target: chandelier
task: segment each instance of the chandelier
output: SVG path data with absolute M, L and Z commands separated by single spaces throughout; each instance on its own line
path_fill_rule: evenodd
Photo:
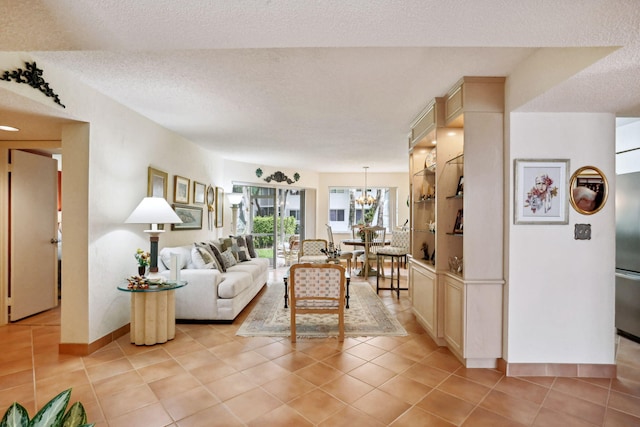
M 363 190 L 361 196 L 356 199 L 355 202 L 363 207 L 373 205 L 376 199 L 368 194 L 367 191 L 367 172 L 368 166 L 364 166 L 365 174 L 365 182 Z

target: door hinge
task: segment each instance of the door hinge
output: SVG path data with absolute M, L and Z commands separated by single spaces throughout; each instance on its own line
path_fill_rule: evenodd
M 9 296 L 6 300 L 7 306 L 12 306 L 12 298 L 10 297 Z

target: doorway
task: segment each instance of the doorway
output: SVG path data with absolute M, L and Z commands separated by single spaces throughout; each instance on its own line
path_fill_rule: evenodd
M 254 244 L 259 257 L 269 259 L 272 268 L 286 265 L 292 261 L 292 249 L 290 241 L 304 239 L 305 207 L 305 190 L 287 188 L 234 185 L 233 192 L 243 193 L 244 197 L 240 205 L 237 230 L 233 230 L 235 234 L 251 234 L 254 238 Z
M 8 293 L 7 315 L 9 321 L 14 322 L 57 307 L 59 296 L 59 268 L 61 251 L 59 245 L 60 240 L 59 191 L 58 177 L 59 171 L 59 163 L 50 153 L 31 150 L 15 150 L 9 150 L 8 161 L 12 167 L 7 180 L 8 192 Z

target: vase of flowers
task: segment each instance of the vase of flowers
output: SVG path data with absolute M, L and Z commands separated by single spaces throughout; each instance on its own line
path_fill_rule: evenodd
M 150 256 L 149 252 L 146 252 L 139 248 L 138 248 L 135 254 L 135 257 L 138 263 L 138 275 L 141 276 L 145 276 L 146 270 L 150 263 Z

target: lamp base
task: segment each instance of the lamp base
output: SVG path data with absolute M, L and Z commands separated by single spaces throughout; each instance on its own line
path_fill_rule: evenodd
M 154 280 L 163 279 L 163 277 L 160 273 L 156 271 L 157 272 L 149 272 L 146 277 L 148 279 L 153 281 Z

